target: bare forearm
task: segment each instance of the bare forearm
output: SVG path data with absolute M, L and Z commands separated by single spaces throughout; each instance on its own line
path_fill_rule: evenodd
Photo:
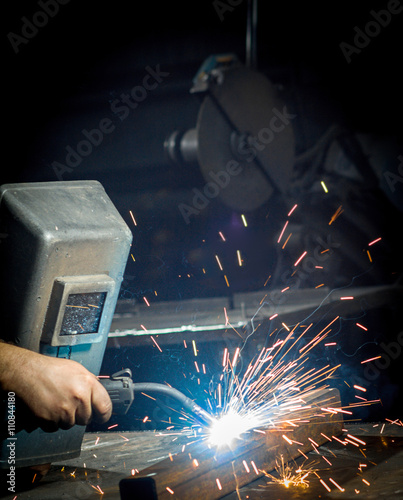
M 13 390 L 15 393 L 19 382 L 15 372 L 18 366 L 20 370 L 25 369 L 25 365 L 28 361 L 26 354 L 26 350 L 4 342 L 0 340 L 0 388 L 4 391 L 9 391 Z

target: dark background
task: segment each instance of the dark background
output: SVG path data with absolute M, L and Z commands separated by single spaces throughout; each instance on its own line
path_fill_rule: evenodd
M 89 179 L 99 180 L 133 231 L 133 252 L 137 262 L 129 260 L 121 297 L 134 303 L 146 296 L 160 301 L 219 296 L 261 289 L 271 273 L 288 262 L 279 263 L 273 243 L 287 216 L 280 197 L 248 215 L 249 230 L 242 233 L 238 213 L 215 200 L 189 225 L 185 224 L 178 208 L 194 187 L 202 188 L 205 182 L 197 168 L 180 168 L 168 162 L 163 149 L 164 140 L 173 130 L 194 127 L 201 100 L 189 94 L 193 77 L 204 60 L 212 54 L 232 52 L 245 61 L 246 0 L 225 13 L 221 21 L 212 1 L 132 2 L 103 2 L 71 0 L 15 53 L 7 37 L 11 32 L 20 35 L 23 15 L 30 20 L 40 8 L 37 2 L 14 2 L 3 9 L 3 87 L 2 112 L 3 164 L 0 183 L 59 180 L 51 164 L 56 161 L 64 163 L 67 145 L 75 147 L 82 138 L 82 130 L 98 127 L 100 119 L 110 117 L 118 126 L 73 171 L 65 174 L 62 180 Z M 302 153 L 314 145 L 332 123 L 341 123 L 353 132 L 393 142 L 382 157 L 381 169 L 397 173 L 402 131 L 401 64 L 403 14 L 392 15 L 390 23 L 348 62 L 339 47 L 342 42 L 353 44 L 355 26 L 362 28 L 372 19 L 370 10 L 386 9 L 388 2 L 271 2 L 259 1 L 257 68 L 283 90 L 291 109 L 297 113 L 296 154 Z M 347 285 L 357 275 L 354 285 L 371 285 L 396 282 L 400 274 L 400 248 L 402 183 L 397 183 L 395 193 L 386 186 L 382 175 L 378 175 L 379 186 L 367 188 L 366 183 L 353 185 L 353 203 L 357 217 L 367 216 L 379 230 L 373 237 L 383 234 L 382 244 L 375 251 L 379 264 L 373 272 L 351 258 L 351 252 L 346 248 L 339 263 L 327 277 L 327 286 Z M 147 66 L 170 73 L 120 125 L 111 111 L 109 103 L 142 82 Z M 330 202 L 321 201 L 323 194 L 302 193 L 297 202 L 312 204 L 299 222 L 301 234 L 309 233 L 309 210 L 322 209 L 327 221 L 339 204 L 343 193 L 336 191 Z M 372 318 L 374 350 L 381 340 L 392 341 L 400 330 L 397 311 L 391 316 L 386 310 Z M 109 372 L 122 367 L 135 359 L 145 359 L 150 354 L 122 349 L 117 352 L 107 351 L 104 369 Z M 385 413 L 397 416 L 397 398 L 400 375 L 395 362 L 391 373 L 392 395 Z M 155 354 L 149 379 L 164 378 L 170 366 L 165 358 L 164 370 Z M 218 248 L 221 252 L 232 284 L 229 290 L 214 260 Z M 346 221 L 347 238 L 368 242 L 369 234 L 356 235 L 354 224 Z M 239 247 L 245 259 L 245 266 L 239 268 L 232 256 Z M 221 230 L 231 238 L 224 249 L 217 234 Z M 164 354 L 174 365 L 182 356 L 179 347 L 175 355 Z M 384 315 L 393 324 L 386 333 L 382 328 Z M 138 226 L 134 227 L 128 210 L 135 215 Z

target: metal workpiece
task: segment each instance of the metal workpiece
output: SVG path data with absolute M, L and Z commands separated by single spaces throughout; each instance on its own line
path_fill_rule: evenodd
M 293 426 L 285 422 L 275 428 L 263 428 L 251 431 L 240 437 L 236 445 L 218 449 L 201 441 L 188 445 L 187 452 L 168 458 L 146 468 L 133 478 L 127 478 L 132 484 L 132 496 L 140 492 L 141 478 L 152 478 L 155 484 L 156 494 L 155 498 L 161 499 L 168 498 L 172 490 L 177 499 L 190 500 L 200 498 L 219 499 L 263 476 L 265 471 L 273 470 L 276 466 L 276 461 L 281 455 L 286 463 L 312 450 L 312 441 L 318 446 L 330 440 L 324 436 L 338 437 L 342 432 L 343 420 L 339 415 L 314 415 L 306 416 L 307 412 L 303 411 L 296 414 L 301 420 L 301 424 Z M 340 393 L 336 390 L 331 389 L 315 392 L 307 398 L 308 404 L 318 410 L 324 405 L 340 406 Z M 216 478 L 221 486 L 217 487 Z

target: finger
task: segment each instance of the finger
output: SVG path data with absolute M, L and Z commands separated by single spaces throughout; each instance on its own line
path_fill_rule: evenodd
M 80 404 L 77 406 L 75 414 L 75 425 L 87 425 L 91 420 L 92 414 L 92 410 L 91 395 L 89 390 L 86 399 L 81 400 Z
M 93 417 L 95 421 L 99 423 L 103 423 L 107 422 L 110 418 L 112 414 L 112 402 L 107 391 L 97 379 L 93 386 L 92 395 L 92 403 Z
M 56 423 L 56 422 L 43 419 L 37 419 L 36 423 L 39 428 L 48 433 L 56 432 L 56 431 L 62 426 Z M 70 427 L 65 427 L 66 429 Z

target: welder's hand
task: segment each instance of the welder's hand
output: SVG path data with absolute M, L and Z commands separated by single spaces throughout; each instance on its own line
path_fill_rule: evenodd
M 41 427 L 51 430 L 55 428 L 69 428 L 76 424 L 81 425 L 86 425 L 93 419 L 103 423 L 110 419 L 112 408 L 112 404 L 106 389 L 102 386 L 97 377 L 80 364 L 72 360 L 49 357 L 12 345 L 0 343 L 0 385 L 3 391 L 13 391 L 27 406 L 42 423 Z M 16 412 L 16 421 L 18 418 L 18 406 Z

